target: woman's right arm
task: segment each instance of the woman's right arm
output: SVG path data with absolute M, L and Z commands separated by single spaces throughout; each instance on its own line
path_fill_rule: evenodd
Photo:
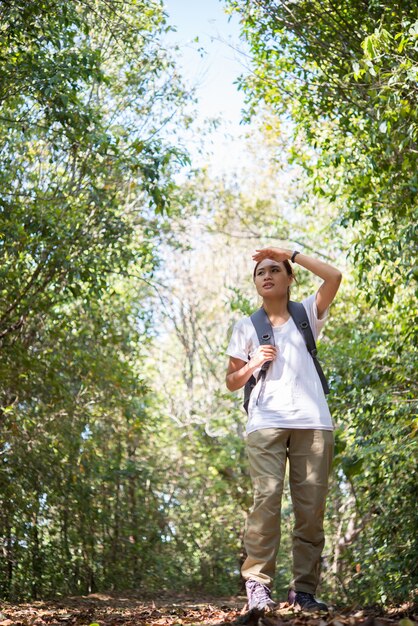
M 230 357 L 226 377 L 226 385 L 229 391 L 235 391 L 243 387 L 257 368 L 261 367 L 264 362 L 273 360 L 277 353 L 276 347 L 271 345 L 264 345 L 259 347 L 248 363 L 238 358 Z

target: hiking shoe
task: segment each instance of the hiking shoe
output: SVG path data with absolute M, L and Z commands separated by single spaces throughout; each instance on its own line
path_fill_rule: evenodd
M 271 598 L 271 591 L 269 587 L 252 579 L 248 579 L 245 584 L 248 600 L 248 610 L 257 609 L 261 611 L 267 609 L 272 610 L 276 606 L 275 602 Z
M 288 603 L 298 609 L 304 611 L 308 611 L 312 612 L 317 611 L 328 612 L 328 608 L 326 604 L 318 601 L 314 598 L 313 594 L 308 593 L 304 592 L 297 592 L 290 588 L 288 595 Z

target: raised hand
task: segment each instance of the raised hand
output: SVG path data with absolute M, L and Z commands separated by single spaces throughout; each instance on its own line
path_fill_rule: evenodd
M 265 248 L 256 250 L 252 257 L 255 262 L 257 263 L 266 259 L 271 259 L 280 262 L 291 259 L 292 254 L 292 250 L 282 248 L 272 247 L 270 248 Z

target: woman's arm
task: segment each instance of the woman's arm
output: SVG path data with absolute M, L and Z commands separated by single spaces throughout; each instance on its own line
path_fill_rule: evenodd
M 299 253 L 295 258 L 295 262 L 312 272 L 324 280 L 324 281 L 317 292 L 316 299 L 318 318 L 321 319 L 327 308 L 332 303 L 339 288 L 342 278 L 342 274 L 339 270 L 324 262 L 301 253 Z
M 324 313 L 335 297 L 342 279 L 342 273 L 331 265 L 302 253 L 298 253 L 293 261 L 323 279 L 323 283 L 319 289 L 316 296 L 316 303 L 319 319 Z M 253 260 L 258 262 L 266 258 L 270 258 L 279 262 L 286 260 L 290 260 L 294 251 L 289 249 L 275 248 L 265 248 L 261 250 L 257 250 L 253 256 Z

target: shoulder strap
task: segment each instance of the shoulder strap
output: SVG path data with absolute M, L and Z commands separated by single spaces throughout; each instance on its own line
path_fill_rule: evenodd
M 292 301 L 288 301 L 288 309 L 298 329 L 301 333 L 305 341 L 308 351 L 312 358 L 323 388 L 325 394 L 329 394 L 329 387 L 321 366 L 317 358 L 317 350 L 315 341 L 304 304 Z
M 256 331 L 260 345 L 275 345 L 274 339 L 274 335 L 270 321 L 263 307 L 254 312 L 250 317 Z M 266 373 L 272 361 L 269 361 L 264 363 L 260 369 L 260 372 L 257 380 L 252 375 L 245 385 L 244 390 L 244 408 L 248 413 L 248 406 L 251 393 L 260 378 L 262 381 L 261 388 L 259 393 L 259 397 L 264 388 Z
M 262 307 L 249 316 L 255 328 L 260 345 L 275 345 L 274 339 L 274 335 L 270 321 L 263 307 Z M 271 362 L 270 361 L 263 364 L 261 370 L 267 371 L 268 368 Z

